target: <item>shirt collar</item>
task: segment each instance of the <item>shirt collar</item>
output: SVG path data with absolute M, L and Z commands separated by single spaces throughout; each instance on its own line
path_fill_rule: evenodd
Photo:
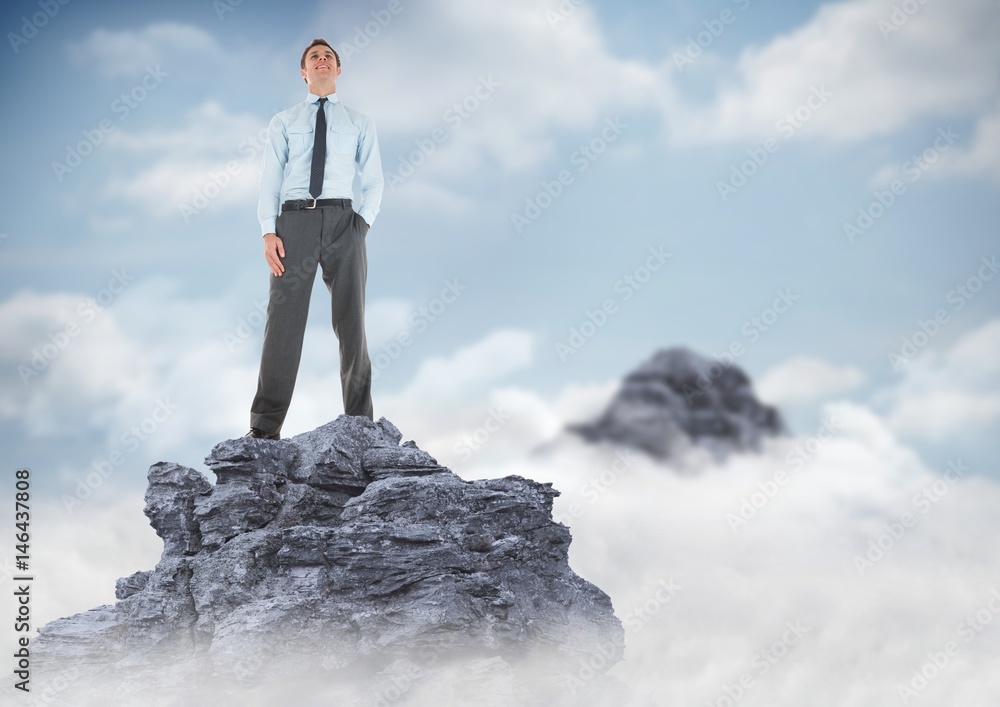
M 320 97 L 308 91 L 307 96 L 307 102 L 314 103 L 318 101 Z M 333 103 L 339 102 L 339 97 L 338 99 L 336 92 L 327 96 L 328 102 Z

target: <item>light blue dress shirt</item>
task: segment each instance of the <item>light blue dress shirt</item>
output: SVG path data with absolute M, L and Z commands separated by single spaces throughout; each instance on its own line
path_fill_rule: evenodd
M 323 188 L 319 198 L 353 198 L 353 184 L 356 164 L 360 175 L 360 203 L 354 207 L 370 226 L 379 212 L 384 183 L 376 131 L 373 123 L 368 117 L 344 105 L 335 93 L 328 96 L 325 106 L 327 125 L 327 153 Z M 319 96 L 309 93 L 305 101 L 275 115 L 270 122 L 264 154 L 260 185 L 258 215 L 263 235 L 275 232 L 275 223 L 282 203 L 287 200 L 310 199 L 309 186 L 315 127 Z

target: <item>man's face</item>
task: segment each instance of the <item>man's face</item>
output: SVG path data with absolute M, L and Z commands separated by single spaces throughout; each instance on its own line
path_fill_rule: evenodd
M 301 74 L 306 80 L 309 85 L 319 82 L 334 81 L 339 77 L 341 70 L 331 49 L 323 45 L 317 45 L 309 49 L 305 61 L 305 68 L 301 69 Z

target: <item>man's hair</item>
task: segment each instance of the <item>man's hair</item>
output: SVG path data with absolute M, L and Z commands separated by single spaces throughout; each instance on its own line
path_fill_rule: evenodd
M 328 47 L 334 54 L 338 69 L 340 66 L 340 62 L 339 55 L 325 39 L 316 38 L 309 44 L 303 52 L 300 63 L 300 68 L 304 70 L 306 57 L 310 50 L 315 46 L 320 45 Z

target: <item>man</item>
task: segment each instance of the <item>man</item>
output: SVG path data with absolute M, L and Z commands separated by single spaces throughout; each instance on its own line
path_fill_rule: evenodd
M 305 101 L 274 116 L 269 127 L 261 177 L 258 213 L 264 240 L 264 255 L 271 272 L 269 300 L 257 392 L 251 407 L 251 428 L 246 437 L 279 439 L 297 376 L 311 291 L 318 264 L 331 296 L 333 329 L 339 341 L 341 380 L 345 414 L 372 418 L 371 371 L 364 326 L 364 307 L 367 270 L 366 236 L 380 208 L 384 183 L 375 127 L 368 117 L 344 105 L 336 95 L 336 80 L 341 72 L 339 56 L 324 39 L 316 39 L 304 50 L 300 64 L 301 74 L 310 89 Z M 355 212 L 351 199 L 356 166 L 360 175 L 360 204 Z

